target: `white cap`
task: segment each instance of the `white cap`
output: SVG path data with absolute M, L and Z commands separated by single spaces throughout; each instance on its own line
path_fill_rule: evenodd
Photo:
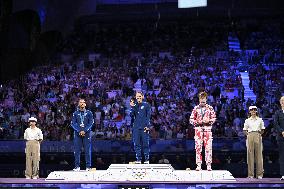
M 30 117 L 28 120 L 28 122 L 35 121 L 33 122 L 37 122 L 37 119 L 34 117 Z
M 258 110 L 257 109 L 257 107 L 255 106 L 251 106 L 250 105 L 249 110 L 254 109 Z

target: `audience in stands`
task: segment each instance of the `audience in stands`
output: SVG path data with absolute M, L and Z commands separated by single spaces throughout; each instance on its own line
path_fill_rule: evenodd
M 264 27 L 259 28 L 260 32 L 250 32 L 246 22 L 236 23 L 236 31 L 245 49 L 255 49 L 259 52 L 250 55 L 250 84 L 257 96 L 257 101 L 244 100 L 242 82 L 236 61 L 243 55 L 230 52 L 227 56 L 219 56 L 217 51 L 227 51 L 227 33 L 232 29 L 230 25 L 223 22 L 217 23 L 211 23 L 204 21 L 196 22 L 190 23 L 160 23 L 158 27 L 153 27 L 146 23 L 136 24 L 131 23 L 127 24 L 107 25 L 100 24 L 94 25 L 90 28 L 81 28 L 65 39 L 60 48 L 59 52 L 76 54 L 78 58 L 56 66 L 48 65 L 35 68 L 24 76 L 4 84 L 0 89 L 0 139 L 21 139 L 29 117 L 33 116 L 38 118 L 38 123 L 42 130 L 46 140 L 70 141 L 72 137 L 70 127 L 71 115 L 76 106 L 75 102 L 80 94 L 85 94 L 89 100 L 89 109 L 93 112 L 95 119 L 95 125 L 91 134 L 97 139 L 114 140 L 131 140 L 131 119 L 129 115 L 129 101 L 135 90 L 143 90 L 146 94 L 146 100 L 152 105 L 152 129 L 151 134 L 153 139 L 193 139 L 194 133 L 193 126 L 189 124 L 189 116 L 193 108 L 198 102 L 197 93 L 202 90 L 206 90 L 209 94 L 208 103 L 214 107 L 217 115 L 217 121 L 213 126 L 213 137 L 224 137 L 228 138 L 243 137 L 242 130 L 248 107 L 255 104 L 260 108 L 262 117 L 269 119 L 277 108 L 275 100 L 279 99 L 283 90 L 283 70 L 266 69 L 260 61 L 280 60 L 276 52 L 267 52 L 271 48 L 277 48 L 283 41 L 279 35 L 268 36 L 270 30 Z M 84 58 L 82 51 L 96 52 L 99 56 L 91 61 Z M 271 125 L 265 135 L 273 140 L 275 138 L 273 129 Z M 228 93 L 236 91 L 233 97 L 229 97 Z M 247 32 L 251 35 L 244 36 Z M 258 43 L 253 43 L 256 38 Z M 203 36 L 199 35 L 202 30 Z

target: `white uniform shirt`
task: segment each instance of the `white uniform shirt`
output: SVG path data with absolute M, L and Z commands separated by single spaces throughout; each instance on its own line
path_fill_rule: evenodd
M 263 120 L 261 120 L 263 119 L 258 117 L 254 118 L 251 117 L 245 120 L 245 121 L 243 130 L 247 130 L 249 132 L 262 131 L 260 130 L 265 129 Z
M 38 128 L 36 127 L 33 129 L 29 127 L 29 128 L 26 129 L 24 135 L 24 139 L 29 140 L 41 140 L 39 139 L 43 140 L 43 136 L 42 131 Z

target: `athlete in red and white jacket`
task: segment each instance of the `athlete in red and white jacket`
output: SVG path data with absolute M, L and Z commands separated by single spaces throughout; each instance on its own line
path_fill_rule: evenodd
M 212 160 L 212 139 L 213 141 L 212 133 L 211 128 L 212 130 L 212 126 L 216 119 L 216 115 L 214 110 L 213 107 L 207 104 L 207 93 L 202 91 L 199 95 L 199 100 L 200 104 L 194 107 L 194 108 L 190 117 L 190 123 L 194 125 L 195 131 L 195 135 L 194 140 L 195 138 L 196 159 L 197 168 L 196 169 L 197 171 L 201 170 L 202 158 L 202 146 L 204 142 L 205 150 L 205 159 L 207 166 L 207 170 L 210 171 L 212 170 L 211 166 Z

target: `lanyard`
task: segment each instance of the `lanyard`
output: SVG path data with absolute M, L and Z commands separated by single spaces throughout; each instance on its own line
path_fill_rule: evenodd
M 81 124 L 84 124 L 84 120 L 86 115 L 86 110 L 84 110 L 84 112 L 79 111 L 80 121 L 81 119 Z M 83 112 L 83 116 L 82 114 Z

